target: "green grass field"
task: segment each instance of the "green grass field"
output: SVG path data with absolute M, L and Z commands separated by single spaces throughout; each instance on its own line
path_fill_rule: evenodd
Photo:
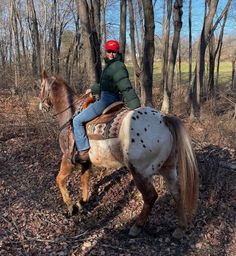
M 230 86 L 232 77 L 232 66 L 231 62 L 227 61 L 223 62 L 221 62 L 220 67 L 219 85 L 223 87 L 225 87 Z M 189 74 L 189 67 L 187 62 L 183 62 L 181 65 L 181 85 L 186 85 L 188 84 Z M 153 81 L 154 87 L 159 85 L 159 84 L 161 80 L 161 62 L 156 62 L 154 65 L 154 77 Z M 133 71 L 132 64 L 127 64 L 131 80 L 132 82 L 133 80 Z M 179 80 L 179 67 L 177 62 L 175 70 L 175 79 L 178 78 Z M 206 65 L 205 76 L 207 80 L 208 73 L 207 63 Z M 194 64 L 192 68 L 194 72 Z M 176 84 L 176 79 L 175 82 Z

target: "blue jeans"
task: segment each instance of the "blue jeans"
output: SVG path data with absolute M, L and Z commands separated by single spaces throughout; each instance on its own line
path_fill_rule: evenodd
M 90 148 L 88 137 L 86 135 L 85 129 L 84 125 L 96 117 L 102 114 L 103 111 L 107 106 L 116 101 L 119 101 L 119 94 L 115 94 L 107 91 L 101 91 L 101 96 L 99 100 L 91 104 L 85 109 L 78 114 L 78 115 L 73 118 L 73 127 L 76 146 L 79 151 L 85 150 Z

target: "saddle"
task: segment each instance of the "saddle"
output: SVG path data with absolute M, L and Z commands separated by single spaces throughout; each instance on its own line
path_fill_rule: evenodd
M 130 110 L 124 107 L 124 103 L 120 101 L 113 103 L 106 108 L 101 115 L 92 120 L 85 125 L 88 138 L 92 140 L 101 140 L 118 137 L 119 132 L 121 124 L 123 120 L 126 115 Z

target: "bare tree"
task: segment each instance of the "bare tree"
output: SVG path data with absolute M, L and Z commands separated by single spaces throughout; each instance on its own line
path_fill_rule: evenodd
M 120 39 L 119 37 L 120 45 L 120 51 L 122 54 L 123 61 L 125 60 L 125 56 L 126 40 L 126 16 L 127 4 L 126 0 L 121 0 L 120 3 L 120 11 L 121 9 L 120 16 Z
M 176 58 L 177 54 L 179 41 L 180 37 L 180 33 L 182 26 L 182 11 L 183 1 L 181 0 L 175 0 L 175 2 L 173 8 L 173 15 L 174 33 L 173 37 L 171 50 L 170 53 L 169 62 L 167 74 L 167 79 L 165 80 L 164 95 L 162 106 L 161 110 L 165 113 L 169 113 L 171 111 L 172 107 L 172 101 L 171 99 L 173 87 L 174 71 L 176 62 Z
M 141 95 L 141 101 L 144 105 L 148 105 L 152 106 L 152 91 L 153 75 L 153 71 L 154 51 L 155 53 L 154 44 L 154 28 L 155 30 L 154 18 L 153 5 L 151 0 L 142 0 L 144 13 L 144 37 L 143 39 L 144 43 L 144 48 L 142 62 L 142 74 Z
M 160 87 L 162 93 L 164 89 L 164 87 L 165 83 L 166 85 L 167 74 L 168 62 L 169 50 L 169 46 L 170 28 L 170 22 L 172 11 L 172 0 L 167 0 L 167 7 L 166 5 L 166 1 L 163 2 L 163 10 L 162 29 L 162 73 L 161 71 L 162 78 L 160 83 L 161 89 Z M 167 15 L 165 19 L 165 12 L 167 8 Z
M 41 47 L 38 28 L 38 23 L 35 10 L 34 1 L 32 0 L 27 0 L 28 16 L 28 22 L 31 36 L 32 42 L 32 65 L 33 75 L 37 77 L 39 77 L 41 73 Z
M 101 43 L 104 42 L 102 43 L 106 42 L 107 38 L 106 25 L 106 12 L 107 0 L 102 0 L 101 13 L 102 18 L 101 25 L 101 34 L 102 36 Z
M 189 0 L 189 14 L 188 18 L 189 32 L 189 89 L 191 85 L 192 75 L 192 0 Z
M 200 38 L 198 45 L 198 49 L 196 63 L 195 67 L 194 76 L 192 80 L 191 103 L 191 117 L 194 117 L 200 115 L 200 108 L 201 100 L 203 95 L 204 75 L 205 59 L 205 55 L 206 49 L 211 39 L 213 34 L 219 23 L 224 16 L 224 15 L 228 8 L 227 6 L 230 5 L 230 0 L 227 3 L 224 9 L 213 25 L 213 21 L 217 8 L 219 0 L 213 0 L 209 1 L 206 1 L 205 8 L 206 10 L 208 4 L 208 11 L 204 19 L 203 26 Z
M 140 89 L 140 74 L 141 72 L 136 55 L 136 50 L 135 33 L 135 24 L 134 13 L 133 2 L 132 0 L 128 0 L 129 14 L 130 35 L 131 43 L 131 53 L 132 61 L 134 68 L 133 67 L 134 72 L 134 76 L 135 88 L 138 93 Z
M 15 73 L 15 83 L 14 87 L 16 88 L 12 88 L 14 91 L 15 92 L 18 90 L 19 86 L 19 79 L 21 74 L 20 67 L 21 60 L 20 47 L 19 40 L 18 29 L 17 10 L 16 1 L 12 0 L 10 2 L 10 12 L 11 10 L 10 17 L 11 30 L 13 42 L 14 69 Z
M 77 0 L 77 8 L 80 19 L 81 36 L 80 53 L 84 53 L 81 55 L 83 58 L 83 63 L 89 77 L 89 83 L 93 83 L 99 81 L 100 76 L 101 68 L 100 54 L 98 52 L 94 47 L 98 47 L 96 45 L 98 41 L 94 41 L 95 34 L 94 36 L 95 31 L 92 31 L 91 24 L 94 24 L 94 14 L 90 5 L 90 9 L 89 10 L 89 6 L 86 0 Z

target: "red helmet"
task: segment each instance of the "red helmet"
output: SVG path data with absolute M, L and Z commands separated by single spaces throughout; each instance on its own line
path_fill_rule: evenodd
M 115 40 L 110 40 L 106 42 L 105 47 L 105 51 L 111 50 L 115 52 L 119 52 L 119 42 Z

